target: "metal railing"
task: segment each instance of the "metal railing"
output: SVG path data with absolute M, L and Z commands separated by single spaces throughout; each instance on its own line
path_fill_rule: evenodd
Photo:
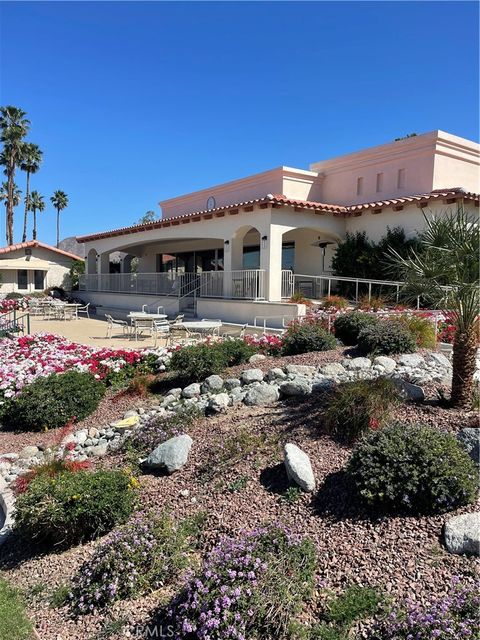
M 343 294 L 348 290 L 348 297 L 358 302 L 360 296 L 364 295 L 370 300 L 373 294 L 377 294 L 381 292 L 382 288 L 388 288 L 389 292 L 393 287 L 396 300 L 398 301 L 401 288 L 404 286 L 404 282 L 356 278 L 349 278 L 340 276 L 326 275 L 319 276 L 300 274 L 295 274 L 290 271 L 282 271 L 282 299 L 289 299 L 296 293 L 302 293 L 306 298 L 320 299 L 331 295 L 338 292 Z
M 13 310 L 0 314 L 0 337 L 5 336 L 9 336 L 20 333 L 26 334 L 30 334 L 30 314 L 27 312 L 23 312 L 20 310 Z
M 120 293 L 142 294 L 183 298 L 194 294 L 200 297 L 233 298 L 238 299 L 261 300 L 265 298 L 265 270 L 237 270 L 228 272 L 220 271 L 211 271 L 199 273 L 185 273 L 181 274 L 167 273 L 136 273 L 114 274 L 85 274 L 80 277 L 79 286 L 79 291 L 90 291 Z

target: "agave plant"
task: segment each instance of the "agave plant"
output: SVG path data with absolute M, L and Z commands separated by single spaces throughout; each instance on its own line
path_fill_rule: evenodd
M 476 365 L 476 354 L 479 342 L 478 323 L 480 300 L 479 274 L 480 270 L 480 229 L 478 216 L 468 212 L 463 206 L 459 206 L 455 212 L 446 212 L 442 215 L 429 217 L 425 215 L 426 226 L 419 239 L 423 250 L 421 254 L 413 250 L 408 257 L 402 257 L 393 249 L 390 253 L 392 259 L 401 270 L 406 289 L 412 297 L 421 296 L 427 299 L 434 307 L 451 310 L 455 326 L 453 346 L 453 372 L 451 398 L 451 405 L 466 407 L 471 405 Z

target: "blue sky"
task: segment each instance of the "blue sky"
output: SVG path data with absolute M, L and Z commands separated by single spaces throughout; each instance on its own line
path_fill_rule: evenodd
M 46 196 L 58 188 L 68 192 L 71 206 L 62 214 L 62 237 L 132 224 L 149 208 L 159 212 L 157 201 L 284 164 L 306 168 L 310 162 L 389 141 L 404 134 L 440 128 L 478 141 L 478 4 L 474 2 L 267 2 L 263 3 L 3 2 L 1 6 L 1 103 L 18 105 L 27 111 L 33 124 L 29 138 L 40 145 L 45 155 L 42 170 L 33 178 L 33 186 Z M 47 242 L 55 241 L 55 215 L 50 205 L 40 221 L 39 238 Z M 17 211 L 16 238 L 21 231 L 21 210 Z

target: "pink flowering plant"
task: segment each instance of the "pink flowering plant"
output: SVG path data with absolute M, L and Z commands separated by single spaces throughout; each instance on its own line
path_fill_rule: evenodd
M 61 336 L 45 333 L 34 334 L 11 339 L 0 339 L 0 399 L 14 398 L 20 393 L 23 387 L 30 384 L 38 378 L 73 370 L 94 375 L 96 379 L 111 383 L 118 377 L 130 377 L 135 370 L 144 369 L 145 373 L 154 370 L 158 356 L 152 351 L 148 351 L 102 348 L 73 343 Z
M 174 629 L 174 637 L 180 640 L 242 640 L 257 638 L 284 638 L 291 622 L 301 611 L 304 603 L 312 596 L 315 582 L 315 550 L 312 542 L 295 535 L 281 526 L 270 526 L 243 534 L 237 539 L 225 539 L 208 555 L 200 573 L 192 575 L 184 590 L 174 599 L 165 616 L 167 621 Z
M 261 354 L 272 356 L 280 356 L 283 343 L 282 337 L 278 335 L 269 335 L 265 334 L 260 336 L 256 335 L 246 335 L 244 339 L 246 343 L 255 347 Z
M 190 518 L 176 524 L 168 514 L 163 514 L 159 517 L 148 517 L 138 514 L 126 525 L 114 531 L 110 535 L 81 566 L 73 579 L 70 592 L 67 597 L 71 610 L 77 615 L 92 613 L 108 606 L 118 600 L 140 595 L 146 592 L 153 591 L 174 581 L 178 576 L 180 571 L 187 565 L 197 527 L 196 520 Z

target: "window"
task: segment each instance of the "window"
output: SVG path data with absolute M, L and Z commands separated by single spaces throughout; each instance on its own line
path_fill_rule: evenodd
M 28 289 L 28 271 L 26 270 L 18 270 L 17 273 L 17 283 L 18 289 L 24 290 Z
M 282 270 L 293 270 L 295 265 L 295 242 L 285 243 L 282 246 Z
M 357 187 L 356 191 L 357 195 L 361 195 L 363 192 L 363 177 L 358 177 L 357 180 Z
M 383 178 L 384 174 L 382 173 L 378 173 L 376 177 L 376 191 L 377 193 L 382 191 L 383 189 Z
M 35 290 L 44 290 L 45 272 L 41 270 L 35 270 L 34 273 L 34 286 Z
M 399 189 L 404 187 L 405 185 L 405 169 L 400 169 L 398 170 L 397 179 L 397 188 Z
M 243 269 L 260 269 L 260 248 L 258 245 L 256 246 L 243 247 Z

